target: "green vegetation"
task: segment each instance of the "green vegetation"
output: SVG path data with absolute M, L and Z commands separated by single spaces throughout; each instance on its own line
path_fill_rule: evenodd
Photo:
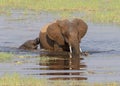
M 9 53 L 0 52 L 0 62 L 1 62 L 5 61 L 10 60 L 13 55 Z
M 120 10 L 119 12 L 120 7 L 119 2 L 120 4 L 120 0 L 93 0 L 95 1 L 91 0 L 63 0 L 65 1 L 61 0 L 0 0 L 0 9 L 1 7 L 0 13 L 6 13 L 6 11 L 10 12 L 11 9 L 17 9 L 28 10 L 32 10 L 37 12 L 42 11 L 62 12 L 62 17 L 66 17 L 65 18 L 69 16 L 70 18 L 75 17 L 79 17 L 77 16 L 72 15 L 74 11 L 75 12 L 76 12 L 80 14 L 82 13 L 85 15 L 83 16 L 78 16 L 89 21 L 99 22 L 104 23 L 104 22 L 109 23 L 113 23 L 120 24 Z
M 30 77 L 20 77 L 20 75 L 19 74 L 15 74 L 11 75 L 8 74 L 4 75 L 4 76 L 0 78 L 0 86 L 120 86 L 120 83 L 118 82 L 112 82 L 100 83 L 102 82 L 94 83 L 90 83 L 89 81 L 89 83 L 85 81 L 81 81 L 77 80 L 79 81 L 71 80 L 56 80 L 54 81 L 45 79 L 41 79 Z
M 31 77 L 25 78 L 20 77 L 18 74 L 10 75 L 7 74 L 5 75 L 4 76 L 0 78 L 0 86 L 47 86 L 46 80 L 41 80 L 34 78 Z

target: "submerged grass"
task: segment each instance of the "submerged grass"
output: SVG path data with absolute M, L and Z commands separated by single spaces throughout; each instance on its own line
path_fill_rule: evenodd
M 19 74 L 15 74 L 11 75 L 7 74 L 3 76 L 0 78 L 0 86 L 120 86 L 120 83 L 118 82 L 108 82 L 102 83 L 100 82 L 96 83 L 92 83 L 84 81 L 72 80 L 57 80 L 53 81 L 46 79 L 41 79 L 30 77 L 20 77 L 20 75 Z
M 6 11 L 13 9 L 18 9 L 29 10 L 38 11 L 36 12 L 43 11 L 58 11 L 56 12 L 62 11 L 63 13 L 62 12 L 62 17 L 74 17 L 74 15 L 72 15 L 73 12 L 84 13 L 83 19 L 84 19 L 96 22 L 100 22 L 105 23 L 103 22 L 111 23 L 115 23 L 120 24 L 120 10 L 119 12 L 120 7 L 119 2 L 120 4 L 120 0 L 93 0 L 95 1 L 91 0 L 63 0 L 65 1 L 59 0 L 0 0 L 0 9 L 1 7 L 0 13 L 6 13 Z M 72 16 L 69 16 L 70 15 Z
M 1 62 L 5 61 L 10 60 L 13 55 L 9 53 L 1 52 L 0 53 L 0 62 Z

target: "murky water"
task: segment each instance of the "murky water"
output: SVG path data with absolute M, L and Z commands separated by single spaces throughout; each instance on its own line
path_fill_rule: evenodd
M 25 51 L 17 49 L 22 43 L 29 39 L 33 39 L 37 37 L 39 34 L 40 28 L 47 24 L 48 23 L 60 18 L 60 17 L 56 16 L 51 13 L 41 13 L 35 14 L 34 12 L 30 12 L 27 16 L 21 11 L 13 11 L 13 15 L 12 13 L 11 16 L 0 15 L 0 52 L 11 52 L 18 55 L 27 55 L 25 54 L 29 55 L 25 57 L 21 57 L 15 56 L 12 61 L 4 62 L 5 63 L 0 63 L 0 76 L 4 75 L 6 73 L 18 73 L 22 75 L 20 76 L 33 76 L 39 78 L 48 78 L 52 80 L 58 79 L 71 80 L 69 79 L 82 80 L 86 80 L 92 82 L 97 82 L 103 81 L 101 82 L 108 81 L 120 81 L 120 67 L 119 69 L 120 63 L 120 26 L 109 24 L 99 24 L 91 23 L 87 22 L 89 27 L 88 33 L 87 34 L 82 41 L 81 46 L 83 50 L 83 51 L 87 51 L 91 54 L 88 57 L 82 56 L 79 58 L 69 58 L 69 54 L 60 52 L 59 53 L 55 52 L 41 52 L 40 50 L 34 51 Z M 47 56 L 47 59 L 44 57 Z

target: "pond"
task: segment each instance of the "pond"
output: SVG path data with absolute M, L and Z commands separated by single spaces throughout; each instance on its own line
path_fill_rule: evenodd
M 42 51 L 39 49 L 36 51 L 25 51 L 17 49 L 20 45 L 26 41 L 26 40 L 33 39 L 39 36 L 40 29 L 46 24 L 56 20 L 56 19 L 60 19 L 60 17 L 51 13 L 44 12 L 40 13 L 29 12 L 29 14 L 25 15 L 23 11 L 14 11 L 13 9 L 13 13 L 9 16 L 4 15 L 0 15 L 0 52 L 10 52 L 15 54 L 14 58 L 10 61 L 0 63 L 0 76 L 2 76 L 6 73 L 10 74 L 14 73 L 18 73 L 22 76 L 31 76 L 39 78 L 47 78 L 53 80 L 59 79 L 66 80 L 74 79 L 77 80 L 85 80 L 91 82 L 95 82 L 116 81 L 120 82 L 120 67 L 119 69 L 120 63 L 120 26 L 119 26 L 112 24 L 99 24 L 87 22 L 88 26 L 89 26 L 88 31 L 85 37 L 82 39 L 81 48 L 85 51 L 89 52 L 89 56 L 82 56 L 79 58 L 69 58 L 69 55 L 65 53 L 55 52 L 48 52 Z M 79 17 L 81 16 L 76 16 Z M 21 57 L 24 56 L 26 57 Z

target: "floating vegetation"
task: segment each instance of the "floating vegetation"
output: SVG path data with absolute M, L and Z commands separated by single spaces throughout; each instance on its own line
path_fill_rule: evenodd
M 10 60 L 13 55 L 10 53 L 0 52 L 0 62 L 1 62 L 5 61 Z

